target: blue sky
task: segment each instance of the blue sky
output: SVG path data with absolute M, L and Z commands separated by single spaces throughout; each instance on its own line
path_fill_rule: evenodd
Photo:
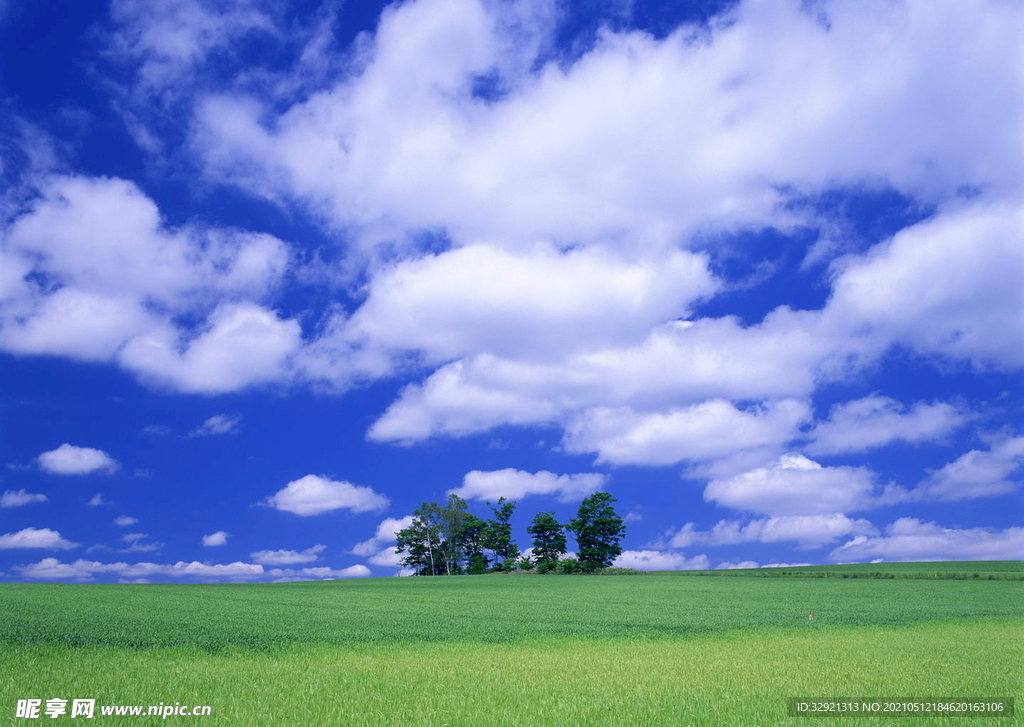
M 524 549 L 528 520 L 544 509 L 567 521 L 587 493 L 610 490 L 629 523 L 620 564 L 653 570 L 751 565 L 1024 557 L 1021 495 L 1024 316 L 1021 5 L 1011 2 L 664 2 L 413 0 L 399 4 L 204 0 L 81 2 L 60 10 L 9 0 L 0 9 L 0 578 L 13 581 L 261 581 L 396 575 L 394 533 L 419 503 L 459 492 L 481 516 L 500 495 L 520 502 L 513 524 Z

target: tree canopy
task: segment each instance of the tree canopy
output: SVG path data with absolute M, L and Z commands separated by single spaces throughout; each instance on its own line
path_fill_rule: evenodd
M 532 538 L 532 563 L 518 560 L 519 550 L 513 538 L 512 518 L 518 504 L 503 497 L 494 504 L 488 503 L 494 517 L 485 520 L 469 512 L 466 501 L 451 493 L 444 504 L 425 502 L 413 512 L 412 524 L 397 533 L 397 550 L 402 556 L 402 565 L 418 575 L 453 575 L 508 571 L 535 564 L 540 572 L 592 572 L 610 565 L 621 552 L 620 542 L 625 532 L 624 520 L 616 513 L 612 505 L 616 500 L 609 493 L 597 492 L 583 500 L 575 517 L 566 525 L 559 523 L 552 512 L 539 512 L 526 530 Z M 573 534 L 578 544 L 578 560 L 566 560 L 567 544 L 566 531 Z
M 573 534 L 578 544 L 578 557 L 585 570 L 594 570 L 611 566 L 616 557 L 622 553 L 620 542 L 626 529 L 623 519 L 615 511 L 611 503 L 618 501 L 611 494 L 604 492 L 597 492 L 582 500 L 576 517 L 567 524 L 567 530 Z

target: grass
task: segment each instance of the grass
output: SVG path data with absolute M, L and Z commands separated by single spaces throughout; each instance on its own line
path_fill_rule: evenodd
M 878 723 L 883 718 L 788 718 L 787 697 L 1021 697 L 1024 684 L 1024 584 L 1014 581 L 703 578 L 651 575 L 640 578 L 526 576 L 386 579 L 267 585 L 0 585 L 0 646 L 5 676 L 0 682 L 0 724 L 13 715 L 17 698 L 96 698 L 98 704 L 209 703 L 214 715 L 203 718 L 169 717 L 168 723 L 207 725 L 737 725 Z M 1022 723 L 1021 717 L 970 717 L 971 725 Z M 947 724 L 958 717 L 909 717 L 915 725 Z M 145 718 L 109 717 L 107 723 L 151 723 Z
M 836 578 L 915 579 L 961 580 L 1024 580 L 1024 561 L 974 561 L 970 562 L 924 562 L 834 565 L 828 566 L 804 566 L 773 568 L 731 569 L 707 571 L 680 571 L 670 572 L 676 575 L 716 576 L 751 576 L 767 578 L 785 577 Z

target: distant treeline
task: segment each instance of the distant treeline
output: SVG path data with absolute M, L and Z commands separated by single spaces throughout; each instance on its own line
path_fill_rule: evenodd
M 625 532 L 624 522 L 611 505 L 617 500 L 608 493 L 598 491 L 582 501 L 575 517 L 565 524 L 559 523 L 552 512 L 538 512 L 527 529 L 532 538 L 532 552 L 522 556 L 512 534 L 511 519 L 518 503 L 501 497 L 496 504 L 489 503 L 493 517 L 485 520 L 469 512 L 466 501 L 452 493 L 443 505 L 433 502 L 425 502 L 413 512 L 413 523 L 397 533 L 397 551 L 403 555 L 402 564 L 417 575 L 456 575 L 531 571 L 541 573 L 593 573 L 614 574 L 632 572 L 628 569 L 610 568 L 622 551 L 620 542 Z M 573 534 L 577 544 L 577 557 L 567 557 L 567 533 Z

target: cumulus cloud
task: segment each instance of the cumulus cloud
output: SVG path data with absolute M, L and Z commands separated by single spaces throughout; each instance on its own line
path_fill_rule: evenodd
M 102 505 L 107 504 L 103 497 L 102 493 L 97 493 L 88 501 L 87 505 L 91 507 L 96 507 Z
M 126 578 L 146 578 L 155 576 L 192 577 L 211 579 L 247 580 L 263 576 L 265 571 L 262 565 L 237 562 L 226 564 L 213 564 L 194 561 L 190 562 L 180 561 L 173 564 L 160 564 L 149 562 L 142 562 L 131 564 L 125 562 L 105 563 L 80 559 L 70 563 L 64 563 L 54 558 L 46 558 L 36 563 L 15 568 L 23 577 L 44 580 L 70 579 L 87 580 L 98 574 L 116 574 Z
M 281 320 L 257 303 L 277 286 L 289 263 L 288 246 L 269 235 L 191 225 L 173 229 L 165 225 L 155 204 L 130 182 L 119 179 L 65 176 L 44 178 L 38 199 L 6 230 L 0 250 L 20 264 L 21 277 L 8 295 L 0 295 L 0 349 L 19 354 L 63 355 L 82 360 L 116 362 L 151 382 L 192 391 L 212 392 L 239 389 L 279 376 L 283 357 L 298 344 L 298 323 Z M 206 321 L 198 330 L 179 330 L 174 318 L 181 315 Z M 263 335 L 267 340 L 262 344 L 252 339 Z
M 44 471 L 55 474 L 70 475 L 81 475 L 99 472 L 106 473 L 115 471 L 119 467 L 119 463 L 102 450 L 85 447 L 79 447 L 64 443 L 57 448 L 40 454 L 37 460 L 40 466 Z
M 130 526 L 135 524 L 139 522 L 137 518 L 131 516 L 123 515 L 114 519 L 114 524 L 124 527 Z
M 79 544 L 65 539 L 57 531 L 46 528 L 39 529 L 32 527 L 28 527 L 17 532 L 9 533 L 0 536 L 0 549 L 44 549 L 59 550 L 76 548 Z
M 1012 476 L 1024 465 L 1024 435 L 997 440 L 988 451 L 972 450 L 933 472 L 910 493 L 911 497 L 927 500 L 954 501 L 1007 494 L 1016 490 L 1020 483 L 1019 477 Z
M 643 550 L 637 551 L 625 550 L 613 562 L 614 567 L 632 568 L 639 570 L 704 570 L 709 568 L 709 561 L 706 555 L 698 555 L 687 559 L 683 553 L 675 552 L 666 552 L 655 550 Z
M 942 527 L 933 522 L 923 522 L 915 518 L 899 518 L 886 528 L 884 534 L 876 537 L 858 536 L 832 551 L 830 555 L 831 560 L 845 562 L 872 559 L 882 559 L 887 561 L 1006 560 L 1021 559 L 1024 555 L 1024 528 L 1012 527 L 1004 529 L 978 528 L 959 529 Z
M 876 477 L 869 469 L 861 467 L 825 467 L 799 454 L 786 454 L 770 466 L 760 468 L 729 478 L 712 480 L 705 488 L 703 499 L 723 506 L 775 516 L 816 515 L 854 511 L 876 506 L 884 501 L 885 493 L 877 493 Z
M 213 547 L 226 545 L 229 533 L 222 531 L 217 531 L 202 537 L 202 545 L 205 547 Z
M 288 358 L 300 346 L 301 332 L 299 324 L 293 320 L 282 320 L 277 313 L 251 302 L 224 303 L 212 312 L 203 327 L 183 338 L 181 332 L 168 325 L 153 326 L 146 332 L 135 337 L 126 344 L 120 354 L 121 364 L 145 380 L 187 392 L 204 393 L 222 393 L 285 378 Z
M 585 411 L 568 425 L 563 446 L 570 452 L 598 452 L 597 461 L 619 464 L 670 465 L 686 460 L 697 461 L 727 456 L 743 450 L 781 445 L 793 438 L 799 425 L 809 417 L 809 409 L 805 403 L 794 400 L 785 400 L 749 410 L 741 410 L 727 400 L 715 399 L 683 409 L 675 409 L 662 413 L 639 413 L 624 409 L 595 408 Z
M 812 441 L 805 449 L 812 454 L 833 454 L 863 451 L 897 441 L 915 444 L 944 438 L 967 421 L 970 415 L 947 403 L 932 403 L 916 402 L 908 412 L 904 405 L 888 397 L 874 395 L 832 407 L 829 420 L 816 425 L 810 435 Z
M 396 546 L 391 546 L 381 550 L 369 557 L 368 562 L 373 565 L 382 566 L 396 566 L 400 565 L 404 556 L 398 552 Z
M 302 551 L 288 550 L 266 550 L 250 553 L 250 558 L 255 562 L 264 565 L 285 565 L 310 562 L 317 560 L 321 552 L 325 550 L 327 546 L 318 544 Z
M 414 518 L 410 515 L 399 519 L 393 518 L 385 518 L 378 526 L 373 536 L 367 540 L 359 542 L 349 550 L 351 554 L 362 556 L 370 556 L 377 552 L 384 544 L 396 541 L 398 532 L 410 526 Z
M 827 25 L 796 3 L 741 3 L 694 40 L 698 29 L 685 25 L 661 40 L 642 33 L 604 31 L 579 59 L 534 68 L 540 47 L 523 26 L 545 36 L 555 28 L 521 19 L 541 4 L 419 1 L 389 10 L 367 45 L 361 70 L 281 111 L 237 93 L 207 97 L 199 108 L 193 142 L 212 176 L 270 198 L 297 198 L 336 224 L 358 227 L 366 245 L 393 239 L 397 231 L 447 228 L 456 240 L 489 239 L 509 245 L 534 239 L 636 241 L 655 246 L 705 228 L 790 224 L 795 213 L 782 207 L 786 185 L 805 190 L 880 179 L 902 192 L 931 199 L 983 181 L 1004 195 L 1019 183 L 1001 162 L 1005 149 L 1016 148 L 1017 78 L 1003 60 L 1014 53 L 1015 10 L 995 2 L 966 19 L 957 8 L 912 1 L 891 6 L 829 6 Z M 486 103 L 472 97 L 474 77 L 496 71 L 510 94 Z M 891 72 L 878 79 L 879 58 Z
M 723 562 L 716 566 L 716 569 L 747 569 L 759 567 L 757 561 L 747 560 L 748 561 L 730 562 Z
M 217 414 L 206 419 L 203 423 L 190 433 L 190 436 L 211 436 L 228 434 L 237 432 L 242 419 L 242 415 L 237 415 Z
M 877 531 L 871 523 L 864 519 L 852 519 L 841 513 L 781 516 L 751 520 L 745 523 L 738 520 L 722 520 L 706 531 L 699 531 L 693 523 L 688 523 L 681 528 L 669 532 L 666 537 L 669 547 L 684 548 L 695 544 L 708 545 L 730 545 L 753 542 L 795 542 L 804 547 L 817 547 L 851 535 L 876 535 Z
M 554 496 L 561 502 L 577 502 L 604 486 L 608 479 L 606 475 L 595 473 L 584 473 L 557 475 L 548 471 L 528 472 L 511 468 L 494 471 L 470 471 L 464 476 L 462 486 L 448 491 L 468 500 L 496 500 L 501 497 L 517 500 L 530 495 L 541 495 Z
M 42 494 L 27 492 L 24 488 L 16 491 L 10 490 L 4 492 L 0 497 L 0 508 L 9 508 L 18 507 L 34 503 L 48 502 L 48 498 Z
M 325 477 L 314 475 L 308 475 L 300 479 L 290 482 L 282 489 L 266 499 L 263 503 L 276 509 L 302 516 L 310 516 L 345 508 L 355 513 L 380 511 L 388 507 L 389 499 L 368 487 L 360 486 L 344 481 L 333 481 Z
M 375 273 L 367 299 L 350 320 L 344 334 L 351 339 L 394 350 L 418 349 L 434 362 L 483 351 L 504 357 L 528 355 L 551 357 L 581 349 L 598 349 L 609 345 L 637 343 L 652 326 L 668 318 L 685 315 L 691 302 L 714 291 L 716 284 L 708 270 L 706 256 L 677 250 L 662 260 L 638 261 L 601 249 L 580 249 L 562 253 L 551 247 L 539 245 L 528 251 L 512 253 L 492 245 L 472 245 L 405 262 Z
M 932 218 L 907 228 L 862 255 L 841 260 L 832 295 L 824 314 L 838 326 L 880 347 L 893 342 L 922 354 L 968 361 L 981 369 L 1011 369 L 1024 365 L 1024 328 L 1019 322 L 1024 306 L 1024 288 L 1018 284 L 1024 275 L 1024 257 L 1019 254 L 1024 226 L 1024 205 L 981 204 L 952 206 Z M 934 281 L 944 281 L 939 289 Z
M 328 567 L 308 567 L 300 569 L 284 569 L 274 568 L 266 572 L 268 576 L 272 577 L 276 582 L 282 582 L 334 579 L 339 578 L 364 577 L 371 575 L 370 569 L 360 563 L 343 569 L 335 569 Z

